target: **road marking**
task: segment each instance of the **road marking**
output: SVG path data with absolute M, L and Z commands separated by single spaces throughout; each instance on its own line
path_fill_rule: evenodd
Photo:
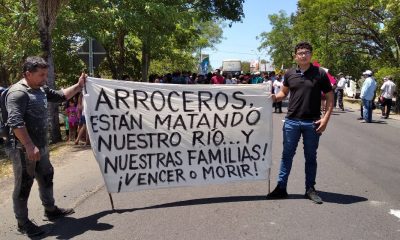
M 390 209 L 390 212 L 389 213 L 395 216 L 400 219 L 400 210 L 396 210 Z
M 372 200 L 368 202 L 370 203 L 370 204 L 374 206 L 380 206 L 385 204 L 385 202 L 378 201 L 374 201 Z
M 72 208 L 76 208 L 81 204 L 87 199 L 91 196 L 95 194 L 106 186 L 104 185 L 106 184 L 102 183 L 93 188 L 92 190 L 88 191 L 80 196 L 74 203 L 72 207 Z

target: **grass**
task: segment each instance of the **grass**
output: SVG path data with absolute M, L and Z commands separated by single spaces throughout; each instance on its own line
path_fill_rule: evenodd
M 0 148 L 0 178 L 7 177 L 11 176 L 13 174 L 12 165 L 12 161 L 6 156 L 3 145 Z M 67 143 L 65 142 L 58 142 L 60 143 L 52 144 L 49 147 L 49 149 L 51 154 L 56 157 L 59 155 L 60 149 L 61 151 L 63 147 L 67 145 Z
M 0 178 L 5 177 L 11 176 L 12 172 L 12 164 L 11 160 L 7 159 L 1 159 L 0 162 Z

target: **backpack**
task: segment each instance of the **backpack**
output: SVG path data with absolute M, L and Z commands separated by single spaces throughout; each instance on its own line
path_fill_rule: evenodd
M 0 118 L 1 116 L 0 123 L 0 137 L 3 137 L 8 139 L 10 136 L 10 129 L 8 125 L 7 127 L 8 114 L 6 106 L 6 97 L 10 87 L 7 87 L 2 93 L 1 91 L 0 100 L 0 107 L 1 113 Z

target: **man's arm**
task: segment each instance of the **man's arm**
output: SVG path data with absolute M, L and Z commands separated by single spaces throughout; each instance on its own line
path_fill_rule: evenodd
M 326 100 L 326 105 L 325 107 L 326 111 L 323 117 L 315 123 L 315 124 L 319 125 L 317 129 L 315 130 L 319 133 L 322 133 L 326 128 L 328 124 L 329 120 L 333 110 L 334 96 L 332 91 L 329 92 L 325 94 Z
M 68 88 L 62 90 L 66 99 L 69 99 L 76 95 L 76 94 L 82 90 L 85 85 L 85 83 L 87 76 L 85 73 L 82 73 L 77 83 L 73 85 Z
M 379 89 L 384 90 L 386 86 L 386 82 L 384 82 L 381 87 L 381 88 Z
M 15 135 L 25 148 L 29 160 L 34 161 L 39 161 L 40 159 L 40 152 L 38 148 L 34 145 L 29 135 L 25 126 L 24 127 L 14 128 L 13 130 Z
M 287 94 L 288 96 L 289 91 L 289 87 L 282 85 L 281 91 L 277 94 L 276 95 L 274 94 L 271 95 L 273 102 L 279 102 L 286 98 Z

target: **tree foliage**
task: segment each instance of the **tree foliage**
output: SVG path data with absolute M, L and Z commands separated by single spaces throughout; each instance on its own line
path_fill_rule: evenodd
M 250 73 L 250 67 L 251 63 L 247 61 L 242 61 L 241 64 L 242 72 L 245 73 Z
M 213 21 L 219 18 L 234 21 L 240 20 L 243 15 L 242 10 L 242 1 L 238 0 L 232 1 L 194 1 L 172 0 L 143 0 L 127 1 L 115 0 L 111 1 L 101 0 L 94 2 L 90 2 L 79 0 L 72 0 L 67 10 L 73 13 L 68 20 L 73 25 L 80 26 L 79 35 L 84 38 L 91 36 L 98 40 L 104 47 L 107 53 L 106 64 L 102 64 L 102 70 L 110 71 L 112 78 L 119 78 L 123 75 L 129 75 L 136 79 L 141 78 L 145 81 L 148 71 L 160 71 L 156 64 L 151 68 L 151 59 L 158 63 L 163 62 L 168 65 L 190 61 L 190 66 L 195 65 L 195 59 L 189 56 L 199 48 L 209 47 L 219 42 L 222 35 L 221 29 Z M 238 7 L 233 11 L 220 11 L 222 6 L 229 8 Z M 231 2 L 226 6 L 224 2 Z
M 269 16 L 272 27 L 272 31 L 260 34 L 263 40 L 260 48 L 268 48 L 275 64 L 281 64 L 283 55 L 289 50 L 293 52 L 294 45 L 298 42 L 304 40 L 311 42 L 314 48 L 313 57 L 334 73 L 342 72 L 357 78 L 366 68 L 376 71 L 383 67 L 395 69 L 400 66 L 400 21 L 400 2 L 396 0 L 299 0 L 297 12 L 292 16 L 288 16 L 283 12 Z
M 259 49 L 266 49 L 273 60 L 275 65 L 279 66 L 283 65 L 286 67 L 291 67 L 293 60 L 292 55 L 292 51 L 294 43 L 294 38 L 293 23 L 291 17 L 287 15 L 284 11 L 281 11 L 277 14 L 273 14 L 268 17 L 272 26 L 272 30 L 269 32 L 263 32 L 260 36 L 262 41 L 263 41 Z
M 35 2 L 27 0 L 16 1 L 12 0 L 4 0 L 0 2 L 0 80 L 1 86 L 7 86 L 19 80 L 21 76 L 21 66 L 23 61 L 27 56 L 35 54 L 39 51 L 40 43 L 38 38 L 39 34 L 37 28 L 38 15 L 37 15 Z

